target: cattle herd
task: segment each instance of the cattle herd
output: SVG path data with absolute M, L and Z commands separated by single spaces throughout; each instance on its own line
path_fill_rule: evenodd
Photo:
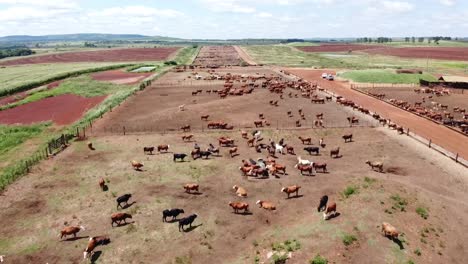
M 225 157 L 231 159 L 239 155 L 249 156 L 249 153 L 240 153 L 238 144 L 246 144 L 253 154 L 266 156 L 256 160 L 246 157 L 238 168 L 242 177 L 259 179 L 278 178 L 292 174 L 292 170 L 278 161 L 282 157 L 288 155 L 296 155 L 297 162 L 294 167 L 298 176 L 311 176 L 317 173 L 329 173 L 332 169 L 325 162 L 308 160 L 306 156 L 316 158 L 328 148 L 324 138 L 315 139 L 304 135 L 298 136 L 297 140 L 264 138 L 262 128 L 270 126 L 268 113 L 258 113 L 258 120 L 251 121 L 255 128 L 240 131 L 241 138 L 246 142 L 238 142 L 234 139 L 226 135 L 212 138 L 212 142 L 204 146 L 198 144 L 194 134 L 186 134 L 192 132 L 192 127 L 187 124 L 180 124 L 179 129 L 184 134 L 180 137 L 181 144 L 194 143 L 193 148 L 185 152 L 172 152 L 172 158 L 175 167 L 191 158 L 195 162 L 199 160 L 216 159 Z M 257 89 L 267 89 L 271 94 L 271 98 L 278 97 L 280 99 L 266 100 L 264 103 L 274 107 L 279 105 L 283 97 L 297 98 L 301 97 L 309 99 L 312 104 L 324 104 L 335 99 L 338 104 L 348 107 L 370 116 L 396 130 L 403 133 L 403 128 L 356 104 L 352 101 L 329 93 L 323 96 L 326 91 L 319 86 L 301 79 L 295 80 L 284 80 L 279 77 L 261 75 L 253 76 L 246 76 L 231 74 L 216 74 L 213 70 L 209 70 L 211 74 L 209 78 L 224 80 L 224 89 L 198 90 L 192 92 L 190 96 L 196 96 L 201 93 L 217 94 L 221 100 L 231 96 L 241 96 L 251 94 Z M 235 214 L 254 214 L 252 208 L 245 199 L 249 197 L 256 197 L 255 205 L 267 211 L 282 210 L 274 202 L 257 196 L 240 185 L 234 185 L 232 188 L 240 201 L 230 201 L 226 206 L 231 208 Z M 192 213 L 185 217 L 177 218 L 185 213 L 185 208 L 167 208 L 162 211 L 162 221 L 166 223 L 178 222 L 178 231 L 190 231 L 195 221 L 202 221 L 198 214 Z M 328 194 L 323 194 L 317 206 L 317 212 L 323 212 L 323 220 L 329 220 L 337 216 L 337 201 L 329 201 Z M 90 238 L 83 254 L 85 259 L 91 257 L 96 247 L 110 242 L 110 238 L 105 236 L 96 236 Z M 200 120 L 206 123 L 208 129 L 227 130 L 233 130 L 233 126 L 221 120 L 217 121 L 210 121 L 212 113 L 200 115 Z M 112 228 L 128 224 L 133 218 L 131 214 L 123 212 L 117 212 L 110 215 Z M 172 147 L 166 143 L 154 146 L 141 146 L 144 155 L 153 155 L 155 151 L 160 155 L 166 155 Z M 292 196 L 300 199 L 301 186 L 296 184 L 288 186 L 281 186 L 277 193 L 285 194 L 289 202 Z M 197 195 L 203 192 L 203 183 L 189 182 L 181 186 L 185 195 Z M 128 193 L 117 197 L 116 211 L 124 210 L 132 205 L 132 194 Z M 398 239 L 398 232 L 396 228 L 387 223 L 382 223 L 382 233 L 393 239 Z M 81 226 L 65 227 L 61 232 L 61 238 L 71 235 L 75 236 L 79 232 L 85 229 Z M 383 161 L 362 161 L 373 170 L 384 172 Z M 340 152 L 340 146 L 332 146 L 327 152 L 331 158 L 340 159 L 345 153 Z M 316 127 L 323 127 L 326 116 L 322 113 L 316 113 L 314 123 Z M 145 165 L 141 161 L 132 160 L 129 165 L 136 171 L 144 171 Z M 357 140 L 351 132 L 341 136 L 344 144 L 351 144 Z M 298 108 L 298 115 L 301 119 L 294 120 L 297 127 L 301 127 L 301 122 L 306 118 L 303 110 Z M 359 118 L 353 115 L 347 118 L 350 127 L 359 124 Z M 98 184 L 101 191 L 107 188 L 105 178 L 100 178 Z M 286 111 L 286 118 L 293 118 L 293 111 Z M 297 144 L 301 144 L 302 154 L 296 152 Z M 240 88 L 234 88 L 234 82 L 242 83 Z M 198 73 L 193 72 L 194 79 L 200 79 Z M 181 105 L 178 110 L 185 111 L 185 105 Z

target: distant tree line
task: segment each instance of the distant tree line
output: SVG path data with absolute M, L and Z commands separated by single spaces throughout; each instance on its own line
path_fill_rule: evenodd
M 371 42 L 380 43 L 385 43 L 392 42 L 392 38 L 382 37 L 380 37 L 373 39 L 369 37 L 365 37 L 363 38 L 359 38 L 355 41 L 362 43 L 373 43 Z
M 453 39 L 450 37 L 436 36 L 434 37 L 426 37 L 428 38 L 422 37 L 418 37 L 417 39 L 418 43 L 423 43 L 427 38 L 427 41 L 429 44 L 433 42 L 438 45 L 440 40 L 445 40 L 449 41 Z M 405 42 L 410 42 L 414 43 L 416 42 L 416 38 L 414 37 L 405 37 Z M 457 40 L 459 39 L 454 39 Z
M 8 48 L 0 48 L 0 59 L 10 57 L 21 56 L 25 56 L 30 55 L 36 53 L 30 49 L 26 47 L 10 47 Z

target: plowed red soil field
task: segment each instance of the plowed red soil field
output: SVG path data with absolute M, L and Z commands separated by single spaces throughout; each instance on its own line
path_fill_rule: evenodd
M 133 61 L 158 61 L 166 59 L 180 48 L 174 47 L 161 47 L 159 48 L 141 48 L 119 49 L 100 50 L 94 51 L 78 52 L 74 52 L 28 57 L 15 60 L 9 60 L 0 62 L 0 65 L 4 65 L 8 66 L 13 65 L 34 64 L 45 63 L 56 63 L 79 62 L 110 62 Z
M 94 80 L 112 82 L 110 83 L 119 84 L 129 84 L 127 85 L 135 84 L 148 77 L 152 75 L 154 73 L 135 73 L 125 72 L 121 70 L 112 70 L 110 71 L 100 72 L 92 74 L 91 76 Z
M 447 60 L 468 61 L 468 48 L 458 47 L 406 47 L 404 48 L 382 48 L 365 50 L 366 53 L 384 55 L 395 56 L 409 58 L 421 58 L 438 59 Z
M 350 50 L 354 51 L 365 50 L 370 49 L 381 48 L 381 46 L 371 45 L 367 45 L 347 44 L 324 44 L 326 45 L 312 46 L 307 46 L 299 47 L 297 48 L 305 52 L 346 52 Z
M 87 111 L 104 100 L 106 96 L 102 96 L 89 98 L 82 97 L 70 94 L 65 94 L 63 95 L 47 98 L 6 110 L 0 111 L 0 124 L 29 124 L 47 121 L 52 121 L 58 125 L 65 125 L 70 124 L 77 120 Z

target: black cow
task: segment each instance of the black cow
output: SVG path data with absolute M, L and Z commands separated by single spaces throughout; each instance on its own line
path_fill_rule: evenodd
M 317 155 L 319 154 L 319 147 L 318 147 L 308 146 L 310 147 L 305 147 L 304 150 L 309 153 L 310 156 L 313 152 L 314 153 Z
M 128 200 L 133 196 L 130 194 L 125 194 L 117 198 L 117 210 L 119 207 L 123 209 L 123 206 L 122 208 L 121 203 L 124 203 L 124 201 L 127 206 L 128 204 Z
M 209 157 L 212 153 L 209 151 L 201 151 L 200 150 L 199 155 L 201 158 L 205 157 L 205 159 L 208 159 Z
M 173 156 L 173 160 L 175 163 L 177 159 L 181 159 L 179 160 L 184 161 L 184 158 L 188 155 L 184 154 L 174 154 Z
M 321 197 L 320 202 L 318 208 L 317 207 L 318 212 L 324 211 L 326 208 L 326 206 L 328 201 L 328 197 L 329 196 L 325 195 Z
M 167 209 L 163 211 L 163 218 L 162 216 L 163 222 L 167 222 L 166 218 L 168 217 L 172 217 L 172 220 L 175 220 L 179 214 L 184 213 L 185 213 L 183 209 Z
M 155 151 L 155 147 L 145 147 L 143 148 L 144 152 L 145 153 L 149 152 L 152 156 L 153 154 L 154 149 Z
M 191 226 L 193 222 L 197 217 L 197 215 L 195 214 L 193 214 L 189 216 L 181 219 L 179 221 L 179 231 L 180 231 L 182 227 L 182 230 L 185 231 L 184 226 L 189 225 L 191 228 Z

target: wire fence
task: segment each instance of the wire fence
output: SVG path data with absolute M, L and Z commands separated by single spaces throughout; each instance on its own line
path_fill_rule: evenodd
M 209 128 L 208 123 L 190 124 L 190 130 L 185 131 L 185 133 L 193 132 L 227 131 L 254 130 L 291 130 L 314 129 L 345 128 L 372 128 L 380 125 L 376 121 L 360 120 L 358 124 L 353 124 L 351 127 L 347 121 L 337 122 L 324 121 L 322 126 L 316 126 L 315 121 L 307 120 L 301 120 L 299 126 L 293 121 L 273 122 L 268 125 L 256 126 L 252 123 L 229 123 L 227 127 L 232 126 L 232 129 L 223 129 Z M 179 127 L 173 127 L 163 126 L 159 123 L 155 123 L 153 124 L 122 124 L 102 127 L 94 131 L 89 131 L 95 135 L 126 135 L 142 133 L 158 133 L 162 134 L 173 133 L 184 133 L 184 131 Z
M 468 161 L 466 160 L 457 153 L 453 153 L 434 143 L 433 143 L 431 139 L 427 139 L 416 134 L 412 132 L 408 129 L 406 133 L 406 135 L 423 144 L 427 146 L 437 152 L 451 159 L 467 168 L 468 168 Z

